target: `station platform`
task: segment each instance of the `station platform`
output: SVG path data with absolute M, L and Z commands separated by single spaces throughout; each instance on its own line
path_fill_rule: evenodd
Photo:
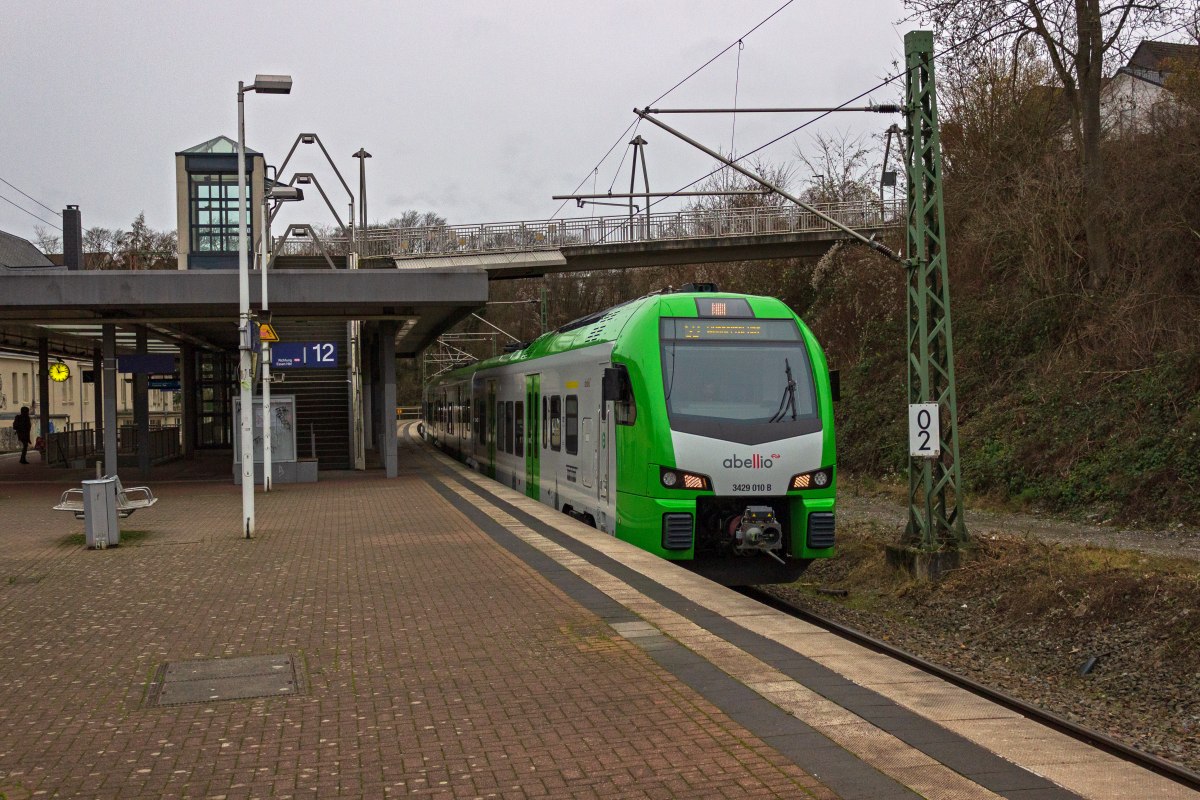
M 7 800 L 39 796 L 117 798 L 380 797 L 727 798 L 1184 798 L 1195 793 L 928 676 L 761 605 L 574 521 L 469 470 L 413 439 L 410 430 L 401 437 L 400 477 L 389 481 L 380 473 L 322 473 L 319 483 L 286 485 L 257 496 L 257 532 L 251 541 L 239 536 L 240 489 L 228 481 L 177 480 L 151 484 L 160 503 L 122 521 L 123 545 L 99 552 L 83 549 L 80 521 L 51 509 L 62 483 L 0 481 L 0 794 Z

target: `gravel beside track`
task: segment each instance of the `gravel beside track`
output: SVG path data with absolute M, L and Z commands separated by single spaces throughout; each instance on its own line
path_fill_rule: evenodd
M 846 544 L 837 559 L 816 562 L 797 584 L 763 588 L 790 602 L 1065 718 L 1195 771 L 1200 771 L 1200 639 L 1196 638 L 1200 599 L 1200 564 L 1193 571 L 1188 561 L 1200 559 L 1200 532 L 1180 527 L 1157 531 L 1123 530 L 1110 525 L 1078 523 L 1038 515 L 967 511 L 968 528 L 984 555 L 982 563 L 935 588 L 905 582 L 882 566 L 882 543 L 898 540 L 907 510 L 893 496 L 846 493 L 839 497 L 839 528 Z M 1072 548 L 1102 548 L 1148 554 L 1121 557 L 1147 566 L 1101 568 L 1076 574 L 1061 554 L 1079 552 L 1087 559 L 1107 563 L 1106 551 Z M 1014 591 L 1044 592 L 1022 606 Z M 817 593 L 828 586 L 848 590 L 842 598 Z M 1087 676 L 1079 673 L 1091 658 L 1097 659 Z M 1179 559 L 1173 562 L 1156 562 L 1157 556 Z M 1169 598 L 1152 596 L 1169 590 Z

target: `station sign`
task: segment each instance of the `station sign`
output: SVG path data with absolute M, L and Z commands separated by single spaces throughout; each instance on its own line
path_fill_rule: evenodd
M 284 369 L 291 368 L 337 368 L 339 364 L 339 349 L 337 342 L 286 342 L 275 344 L 271 349 L 271 367 Z
M 180 391 L 181 385 L 179 378 L 150 378 L 147 382 L 147 388 L 152 390 L 167 391 Z
M 171 374 L 176 373 L 175 356 L 171 354 L 127 354 L 118 356 L 118 372 L 122 373 L 145 374 Z

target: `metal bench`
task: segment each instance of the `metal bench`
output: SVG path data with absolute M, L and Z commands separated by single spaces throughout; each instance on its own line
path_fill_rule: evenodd
M 120 518 L 126 518 L 132 515 L 137 510 L 152 506 L 159 501 L 148 487 L 123 487 L 118 476 L 105 476 L 114 478 L 116 484 L 115 488 L 117 504 L 117 513 Z M 84 519 L 83 488 L 73 488 L 64 491 L 58 504 L 54 506 L 53 510 L 67 511 L 73 513 L 77 519 Z M 140 496 L 131 498 L 131 493 Z

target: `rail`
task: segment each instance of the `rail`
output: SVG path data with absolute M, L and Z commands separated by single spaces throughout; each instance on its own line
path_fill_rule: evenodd
M 783 599 L 767 589 L 758 587 L 742 587 L 740 593 L 768 606 L 827 630 L 841 637 L 915 667 L 959 687 L 1117 757 L 1163 776 L 1193 790 L 1200 790 L 1200 774 L 1168 760 L 1140 750 L 1105 733 L 1091 729 L 1032 704 L 914 655 L 890 643 L 884 642 Z
M 701 210 L 617 216 L 401 228 L 374 228 L 358 235 L 358 250 L 361 258 L 418 258 L 427 256 L 519 252 L 658 241 L 681 241 L 741 236 L 757 236 L 836 231 L 835 226 L 811 212 L 792 206 Z M 906 217 L 904 200 L 819 204 L 813 207 L 849 228 L 873 230 L 903 226 Z M 277 242 L 277 254 L 321 256 L 320 248 L 310 239 L 290 239 Z M 348 238 L 336 236 L 322 240 L 329 252 L 341 255 L 349 252 Z
M 181 428 L 176 426 L 166 426 L 151 429 L 149 443 L 150 459 L 151 463 L 159 463 L 180 457 L 182 452 L 181 443 Z M 138 435 L 138 430 L 136 426 L 120 426 L 118 440 L 118 455 L 128 455 L 139 452 Z
M 94 431 L 89 428 L 50 433 L 46 438 L 46 451 L 48 463 L 63 466 L 68 466 L 73 462 L 97 453 L 97 438 Z

